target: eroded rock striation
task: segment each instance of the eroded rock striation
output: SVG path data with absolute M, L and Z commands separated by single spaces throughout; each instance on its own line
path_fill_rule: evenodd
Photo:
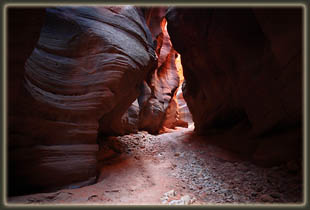
M 181 56 L 184 71 L 185 83 L 183 89 L 184 97 L 192 114 L 196 132 L 202 135 L 221 132 L 227 134 L 227 140 L 223 141 L 223 145 L 236 151 L 250 154 L 259 163 L 270 165 L 298 157 L 301 153 L 302 98 L 302 47 L 301 43 L 302 37 L 301 23 L 302 17 L 301 8 L 285 9 L 245 9 L 208 8 L 204 9 L 192 8 L 170 8 L 166 15 L 168 23 L 168 31 L 174 48 Z
M 142 13 L 150 30 L 152 36 L 153 42 L 156 47 L 156 54 L 158 58 L 158 62 L 156 67 L 153 71 L 149 71 L 147 76 L 140 88 L 140 94 L 137 101 L 134 102 L 123 116 L 122 119 L 126 126 L 125 133 L 135 133 L 139 130 L 145 130 L 153 134 L 157 134 L 165 131 L 170 128 L 175 128 L 175 126 L 180 126 L 187 127 L 188 125 L 187 120 L 191 121 L 191 116 L 182 95 L 182 91 L 178 91 L 183 82 L 179 79 L 184 76 L 180 70 L 182 67 L 177 58 L 178 54 L 173 48 L 166 27 L 166 21 L 164 17 L 167 9 L 166 7 L 148 7 L 146 8 L 141 8 Z
M 177 53 L 172 46 L 166 26 L 167 22 L 163 15 L 166 9 L 167 8 L 153 8 L 145 12 L 146 19 L 155 40 L 157 45 L 156 51 L 158 58 L 158 64 L 155 70 L 147 79 L 144 84 L 142 93 L 139 97 L 140 107 L 140 114 L 139 129 L 146 130 L 151 133 L 155 134 L 166 128 L 173 128 L 179 125 L 185 126 L 188 124 L 180 123 L 180 119 L 176 94 L 180 84 L 180 78 L 176 62 Z
M 35 48 L 25 64 L 24 81 L 24 88 L 25 100 L 20 100 L 23 110 L 10 116 L 10 151 L 11 179 L 15 186 L 34 189 L 46 189 L 58 187 L 85 180 L 96 175 L 96 153 L 98 149 L 97 140 L 98 131 L 107 135 L 124 133 L 128 127 L 128 121 L 124 120 L 124 114 L 139 95 L 142 82 L 148 73 L 156 66 L 157 60 L 151 34 L 139 9 L 130 6 L 122 7 L 59 7 L 46 9 L 46 16 L 45 23 L 41 30 L 40 37 Z M 20 158 L 21 154 L 28 154 L 26 163 Z M 32 176 L 29 170 L 35 171 L 37 176 Z

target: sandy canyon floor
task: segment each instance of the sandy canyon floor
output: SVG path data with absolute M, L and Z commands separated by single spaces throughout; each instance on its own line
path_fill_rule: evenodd
M 294 163 L 284 164 L 270 168 L 260 167 L 235 154 L 205 142 L 202 138 L 194 135 L 192 128 L 180 128 L 167 133 L 155 136 L 145 132 L 117 137 L 109 137 L 109 145 L 97 156 L 105 160 L 99 163 L 100 174 L 96 184 L 74 189 L 65 189 L 50 193 L 42 193 L 8 198 L 8 202 L 13 204 L 74 204 L 125 205 L 191 205 L 236 204 L 242 203 L 251 204 L 281 203 L 285 204 L 290 203 L 298 204 L 303 201 L 302 174 Z

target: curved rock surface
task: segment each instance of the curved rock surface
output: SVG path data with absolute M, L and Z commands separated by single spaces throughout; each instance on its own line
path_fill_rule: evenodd
M 150 27 L 156 28 L 150 31 L 157 32 L 156 41 L 157 45 L 156 52 L 158 56 L 158 62 L 157 69 L 149 76 L 147 81 L 144 84 L 144 94 L 139 97 L 140 104 L 141 108 L 140 113 L 139 129 L 146 130 L 154 134 L 158 133 L 163 128 L 175 128 L 178 117 L 176 97 L 176 93 L 179 86 L 179 77 L 176 62 L 177 53 L 173 48 L 166 27 L 166 21 L 163 17 L 160 23 L 161 32 L 158 33 L 159 30 L 157 25 L 153 22 L 149 23 Z M 156 11 L 161 15 L 160 11 Z
M 23 105 L 23 110 L 17 115 L 10 117 L 11 130 L 10 135 L 11 160 L 10 165 L 14 165 L 15 170 L 11 170 L 12 180 L 18 187 L 45 189 L 66 185 L 87 179 L 96 175 L 96 164 L 97 138 L 98 130 L 106 135 L 124 133 L 127 128 L 122 117 L 128 108 L 139 95 L 141 83 L 156 64 L 156 57 L 151 35 L 140 10 L 130 6 L 123 7 L 59 7 L 46 9 L 46 19 L 37 44 L 31 55 L 26 62 L 24 75 L 26 100 L 19 100 Z M 30 161 L 24 164 L 19 157 L 21 149 L 26 150 L 31 155 Z M 45 171 L 36 177 L 24 172 L 28 166 L 38 172 Z M 35 148 L 44 146 L 46 161 Z M 42 183 L 45 178 L 55 175 L 54 180 Z M 63 170 L 66 165 L 71 165 L 70 173 Z M 84 164 L 77 161 L 84 159 Z M 34 164 L 30 167 L 30 162 Z
M 166 7 L 148 7 L 141 9 L 152 35 L 153 41 L 156 46 L 156 54 L 158 58 L 157 68 L 149 72 L 146 79 L 140 87 L 140 94 L 138 98 L 138 105 L 133 103 L 128 111 L 123 116 L 123 121 L 127 126 L 126 133 L 135 133 L 139 130 L 145 130 L 153 134 L 157 134 L 178 126 L 187 127 L 189 123 L 186 121 L 191 121 L 190 113 L 184 100 L 182 94 L 177 96 L 177 91 L 182 83 L 179 79 L 183 76 L 179 69 L 183 67 L 178 62 L 176 58 L 178 54 L 176 52 L 173 48 L 166 27 L 166 21 L 164 17 L 167 9 Z M 179 114 L 180 111 L 184 113 Z
M 302 133 L 301 129 L 302 119 L 301 111 L 302 77 L 302 63 L 301 26 L 302 14 L 300 8 L 292 9 L 275 8 L 271 9 L 218 9 L 170 8 L 166 15 L 168 23 L 168 30 L 173 46 L 181 55 L 185 78 L 184 97 L 192 114 L 196 132 L 200 134 L 208 134 L 221 132 L 227 134 L 227 141 L 221 142 L 224 146 L 242 153 L 251 154 L 258 163 L 270 165 L 298 157 L 301 153 L 301 143 Z

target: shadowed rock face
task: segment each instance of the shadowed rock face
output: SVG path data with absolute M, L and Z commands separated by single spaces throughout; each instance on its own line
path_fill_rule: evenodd
M 26 94 L 27 93 L 23 85 L 24 73 L 24 66 L 25 62 L 32 52 L 35 45 L 39 38 L 41 28 L 44 23 L 45 15 L 45 9 L 27 9 L 27 10 L 20 8 L 8 8 L 7 13 L 7 18 L 8 28 L 7 32 L 8 44 L 8 68 L 7 72 L 8 76 L 8 129 L 9 133 L 8 138 L 9 153 L 8 151 L 9 187 L 9 195 L 15 194 L 25 189 L 21 186 L 19 180 L 23 179 L 20 173 L 17 172 L 19 165 L 20 167 L 26 162 L 23 160 L 17 164 L 18 163 L 10 158 L 14 158 L 14 145 L 18 144 L 22 147 L 29 144 L 27 141 L 33 142 L 33 140 L 25 139 L 22 132 L 18 131 L 23 128 L 21 126 L 18 130 L 19 125 L 24 126 L 29 124 L 23 117 L 27 112 L 28 100 Z M 20 153 L 16 158 L 21 157 Z
M 294 158 L 300 153 L 301 133 L 302 53 L 301 46 L 301 9 L 216 9 L 212 8 L 204 9 L 194 9 L 170 8 L 166 15 L 168 23 L 168 30 L 173 46 L 181 55 L 184 72 L 185 82 L 183 90 L 184 97 L 192 114 L 196 132 L 200 134 L 207 134 L 220 132 L 227 134 L 227 141 L 221 143 L 225 146 L 239 152 L 250 153 L 257 162 L 268 165 Z
M 140 93 L 139 89 L 148 72 L 156 65 L 156 57 L 151 35 L 138 8 L 128 7 L 59 7 L 46 9 L 46 19 L 37 44 L 31 55 L 25 64 L 23 98 L 18 101 L 24 109 L 10 115 L 10 136 L 11 160 L 10 165 L 14 165 L 14 170 L 11 170 L 12 182 L 16 182 L 15 186 L 35 189 L 46 189 L 62 186 L 87 179 L 95 175 L 96 163 L 95 153 L 99 149 L 96 143 L 98 131 L 106 134 L 123 133 L 126 129 L 126 121 L 122 120 L 122 116 Z M 26 163 L 17 158 L 21 147 L 29 155 Z M 27 167 L 41 175 L 33 176 L 25 171 Z M 65 172 L 65 168 L 70 166 L 70 172 Z M 54 174 L 54 181 L 47 178 Z M 81 164 L 79 160 L 85 161 Z M 18 70 L 23 72 L 23 68 Z M 59 147 L 55 145 L 64 145 Z

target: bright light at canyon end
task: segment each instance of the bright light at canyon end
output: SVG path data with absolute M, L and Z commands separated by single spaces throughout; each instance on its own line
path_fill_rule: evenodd
M 302 38 L 304 9 L 300 7 L 237 7 L 196 7 L 141 7 L 132 5 L 120 6 L 82 6 L 20 7 L 12 5 L 4 8 L 8 29 L 4 30 L 7 44 L 7 95 L 7 133 L 2 152 L 7 155 L 7 178 L 4 182 L 8 204 L 21 204 L 27 206 L 38 204 L 155 205 L 272 204 L 282 204 L 301 205 L 304 200 L 303 184 L 307 174 L 303 176 L 304 164 L 303 154 L 302 117 L 303 45 Z

